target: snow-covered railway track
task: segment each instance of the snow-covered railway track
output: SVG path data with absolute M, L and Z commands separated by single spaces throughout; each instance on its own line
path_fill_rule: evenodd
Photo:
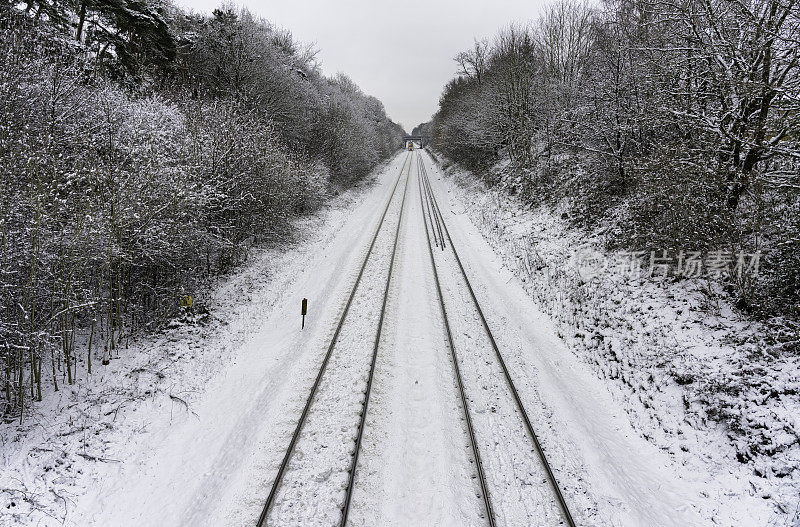
M 420 155 L 418 162 L 418 185 L 429 252 L 435 283 L 465 420 L 487 522 L 491 526 L 501 523 L 507 525 L 530 524 L 565 524 L 575 527 L 574 520 L 522 402 L 463 265 L 443 217 Z M 445 302 L 444 291 L 450 292 L 450 300 Z M 471 330 L 479 322 L 483 331 Z M 471 359 L 468 368 L 464 368 L 467 358 Z M 433 245 L 442 249 L 434 254 Z
M 408 184 L 411 175 L 412 155 L 407 155 L 370 243 L 286 450 L 257 523 L 258 527 L 269 525 L 304 525 L 310 522 L 346 525 L 347 518 L 381 336 L 405 204 Z M 397 191 L 405 174 L 403 189 L 399 197 Z

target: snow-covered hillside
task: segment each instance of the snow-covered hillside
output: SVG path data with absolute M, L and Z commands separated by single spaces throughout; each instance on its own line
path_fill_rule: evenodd
M 570 228 L 560 209 L 530 208 L 499 191 L 488 190 L 472 175 L 453 166 L 440 174 L 455 213 L 467 215 L 553 323 L 571 351 L 603 379 L 639 435 L 668 454 L 678 473 L 693 481 L 709 519 L 721 525 L 791 525 L 800 520 L 800 444 L 798 440 L 800 428 L 800 358 L 780 352 L 783 343 L 773 337 L 777 330 L 737 314 L 717 285 L 702 278 L 681 280 L 647 278 L 647 269 L 634 273 L 609 263 L 619 261 L 620 255 L 603 251 L 603 230 L 592 236 Z
M 785 525 L 795 518 L 797 446 L 791 441 L 796 407 L 796 363 L 752 358 L 764 329 L 747 323 L 716 296 L 689 280 L 675 284 L 632 277 L 589 266 L 575 255 L 601 250 L 598 241 L 571 230 L 551 211 L 530 211 L 475 184 L 470 175 L 451 170 L 445 176 L 426 153 L 400 153 L 361 187 L 343 193 L 317 214 L 296 224 L 305 237 L 287 250 L 263 250 L 159 334 L 132 342 L 125 355 L 72 386 L 46 396 L 34 419 L 2 426 L 1 523 L 11 525 L 252 525 L 259 516 L 329 342 L 339 339 L 278 493 L 270 522 L 321 526 L 337 521 L 347 482 L 373 340 L 377 348 L 374 382 L 354 484 L 350 520 L 357 525 L 481 525 L 485 522 L 473 453 L 479 452 L 494 516 L 501 525 L 529 524 L 536 518 L 562 522 L 550 485 L 533 450 L 458 270 L 462 264 L 479 305 L 577 526 Z M 461 256 L 457 267 L 452 246 L 428 250 L 435 217 L 422 199 L 423 172 L 429 172 L 430 192 L 442 206 L 439 220 Z M 352 315 L 338 334 L 337 323 L 357 278 Z M 386 288 L 384 333 L 375 335 L 382 288 Z M 310 298 L 309 318 L 300 330 L 300 299 Z
M 258 360 L 268 360 L 269 344 L 247 347 L 264 327 L 266 317 L 272 313 L 287 328 L 299 327 L 299 301 L 286 295 L 291 286 L 312 271 L 308 264 L 325 253 L 335 234 L 375 187 L 374 177 L 335 198 L 318 213 L 295 221 L 299 241 L 290 247 L 255 251 L 247 264 L 194 299 L 194 307 L 154 336 L 137 339 L 106 366 L 96 364 L 92 376 L 80 375 L 75 384 L 45 396 L 24 421 L 0 424 L 0 525 L 87 525 L 94 516 L 105 514 L 109 525 L 131 525 L 126 518 L 149 517 L 143 524 L 156 525 L 154 518 L 162 518 L 166 525 L 180 525 L 153 497 L 169 501 L 179 509 L 183 500 L 193 497 L 200 464 L 213 462 L 215 448 L 222 448 L 233 424 L 220 416 L 237 419 L 253 385 L 243 385 L 232 370 L 258 371 Z M 135 486 L 136 476 L 146 483 Z M 233 474 L 215 474 L 226 479 Z

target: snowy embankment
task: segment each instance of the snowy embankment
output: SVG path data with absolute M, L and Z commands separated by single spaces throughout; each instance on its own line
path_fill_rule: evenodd
M 172 503 L 178 512 L 195 493 L 197 475 L 188 478 L 187 462 L 201 466 L 216 457 L 216 443 L 226 443 L 230 423 L 208 409 L 226 406 L 245 407 L 251 386 L 231 386 L 232 368 L 248 369 L 248 360 L 259 357 L 271 358 L 257 338 L 268 315 L 289 311 L 294 315 L 286 323 L 300 325 L 299 309 L 290 293 L 296 282 L 309 274 L 307 269 L 315 254 L 325 254 L 329 242 L 377 187 L 374 176 L 333 199 L 316 214 L 296 220 L 299 241 L 288 248 L 254 250 L 248 263 L 195 299 L 195 313 L 188 312 L 160 332 L 134 341 L 106 366 L 96 364 L 92 376 L 82 372 L 76 383 L 46 396 L 24 421 L 0 425 L 0 525 L 87 525 L 99 518 L 112 518 L 113 525 L 128 525 L 134 522 L 121 519 L 141 515 L 138 525 L 154 525 L 157 517 L 166 525 L 175 524 L 162 502 Z M 233 420 L 240 412 L 221 409 L 222 414 Z M 172 486 L 171 492 L 160 492 L 154 483 Z M 249 369 L 261 371 L 261 365 L 250 361 Z M 227 390 L 237 392 L 226 399 Z M 230 475 L 217 474 L 222 481 Z M 151 496 L 159 493 L 158 504 Z M 244 442 L 252 431 L 245 431 Z
M 800 502 L 800 450 L 798 443 L 800 416 L 798 357 L 780 351 L 768 338 L 772 328 L 745 319 L 732 310 L 717 287 L 704 279 L 690 279 L 679 281 L 650 279 L 612 267 L 587 265 L 587 259 L 614 260 L 602 250 L 602 233 L 594 236 L 569 228 L 560 211 L 531 210 L 507 196 L 486 188 L 472 175 L 450 166 L 442 179 L 457 213 L 466 213 L 508 267 L 522 281 L 527 292 L 554 323 L 561 337 L 580 360 L 588 365 L 601 377 L 637 432 L 670 456 L 677 475 L 701 481 L 698 499 L 710 521 L 722 525 L 797 525 Z

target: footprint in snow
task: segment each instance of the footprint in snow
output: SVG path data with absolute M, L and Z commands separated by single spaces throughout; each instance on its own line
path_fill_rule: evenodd
M 328 469 L 318 474 L 314 478 L 316 482 L 320 483 L 328 480 L 332 474 L 332 469 Z

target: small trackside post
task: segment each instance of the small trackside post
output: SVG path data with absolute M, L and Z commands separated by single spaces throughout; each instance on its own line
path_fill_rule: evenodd
M 305 317 L 307 313 L 308 300 L 305 298 L 302 299 L 301 314 L 302 316 L 301 329 L 304 329 L 304 325 Z

